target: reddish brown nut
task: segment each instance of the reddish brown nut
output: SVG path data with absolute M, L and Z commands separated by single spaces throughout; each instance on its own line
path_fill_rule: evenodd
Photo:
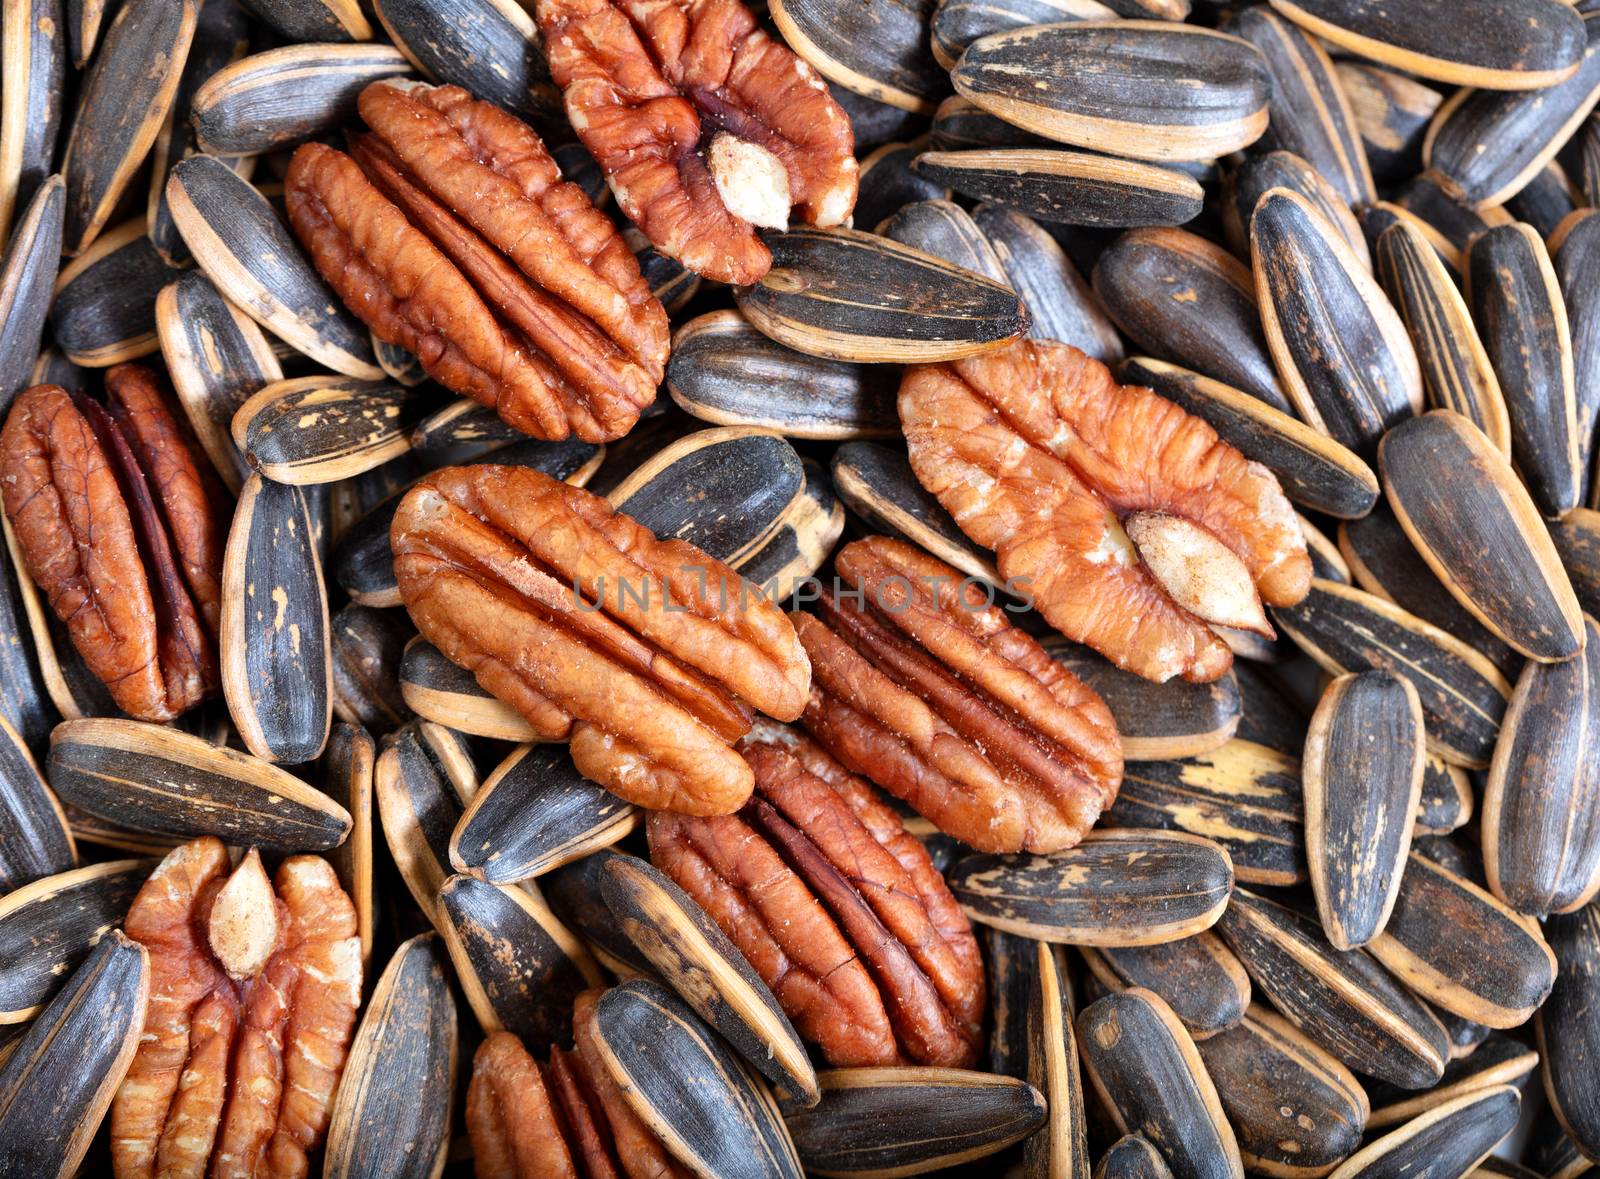
M 478 1179 L 688 1179 L 691 1173 L 677 1163 L 628 1105 L 600 1059 L 595 1046 L 594 1019 L 599 991 L 585 991 L 574 1004 L 575 1051 L 553 1050 L 548 1064 L 541 1067 L 512 1033 L 494 1032 L 476 1051 L 467 1097 L 466 1122 Z
M 1260 604 L 1294 605 L 1310 590 L 1311 565 L 1295 514 L 1272 473 L 1219 439 L 1209 425 L 1145 388 L 1117 385 L 1106 366 L 1066 344 L 1024 340 L 1000 351 L 952 363 L 910 368 L 901 382 L 899 409 L 914 472 L 975 542 L 995 550 L 1000 574 L 1029 596 L 1053 627 L 1147 679 L 1215 680 L 1231 666 L 1231 651 L 1208 623 L 1272 633 Z
M 890 791 L 947 833 L 980 850 L 1050 852 L 1075 845 L 1115 798 L 1123 774 L 1121 744 L 1111 713 L 1099 696 L 1010 622 L 985 589 L 913 546 L 882 536 L 848 544 L 836 557 L 837 576 L 855 592 L 823 594 L 818 614 L 791 616 L 813 665 L 813 686 L 803 722 L 820 743 L 850 768 Z
M 858 183 L 853 134 L 848 117 L 813 70 L 781 43 L 768 36 L 740 0 L 538 0 L 535 6 L 554 80 L 562 88 L 570 124 L 606 174 L 619 206 L 660 251 L 708 278 L 736 284 L 755 283 L 770 269 L 771 255 L 754 228 L 786 228 L 791 217 L 815 226 L 841 225 L 853 211 Z
M 769 985 L 801 1035 L 817 1043 L 830 1063 L 840 1067 L 907 1063 L 959 1067 L 972 1064 L 980 1048 L 986 982 L 972 929 L 924 849 L 871 787 L 798 732 L 765 723 L 741 747 L 755 774 L 756 796 L 738 816 L 695 818 L 653 813 L 648 826 L 651 859 L 711 915 Z
M 790 720 L 804 710 L 810 679 L 808 661 L 785 614 L 729 568 L 688 543 L 660 539 L 601 499 L 530 469 L 479 465 L 437 471 L 406 493 L 393 520 L 391 538 L 399 591 L 421 633 L 455 663 L 470 670 L 485 689 L 519 710 L 543 739 L 570 737 L 573 760 L 580 772 L 635 804 L 696 814 L 730 813 L 744 803 L 752 788 L 749 768 L 730 745 L 750 728 L 750 707 Z
M 327 862 L 315 856 L 288 857 L 270 883 L 254 850 L 233 870 L 221 840 L 204 836 L 170 852 L 138 893 L 127 915 L 126 932 L 149 951 L 151 982 L 143 1039 L 111 1107 L 111 1155 L 116 1179 L 152 1179 L 156 1176 L 300 1177 L 326 1133 L 331 1100 L 345 1061 L 361 996 L 362 974 L 354 908 Z
M 0 492 L 23 562 L 89 668 L 105 683 L 115 703 L 131 716 L 148 721 L 169 721 L 218 689 L 217 643 L 221 568 L 227 529 L 226 494 L 153 372 L 137 365 L 120 365 L 106 372 L 106 404 L 50 384 L 32 387 L 17 397 L 0 437 Z
M 387 79 L 366 87 L 359 108 L 373 132 L 351 138 L 352 157 L 315 143 L 296 151 L 285 183 L 289 220 L 322 274 L 346 303 L 381 339 L 417 353 L 426 372 L 451 389 L 495 408 L 508 423 L 538 437 L 556 439 L 572 433 L 593 442 L 625 435 L 656 394 L 669 348 L 668 321 L 620 233 L 576 185 L 565 181 L 536 133 L 514 117 L 456 87 Z

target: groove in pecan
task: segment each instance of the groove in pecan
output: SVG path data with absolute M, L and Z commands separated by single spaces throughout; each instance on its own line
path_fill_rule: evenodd
M 540 0 L 534 5 L 547 47 L 552 76 L 563 91 L 566 111 L 575 131 L 604 171 L 620 207 L 660 251 L 706 277 L 737 284 L 755 283 L 770 269 L 771 257 L 751 222 L 784 229 L 791 214 L 809 225 L 843 224 L 853 210 L 858 185 L 853 135 L 848 117 L 810 66 L 760 29 L 752 13 L 736 0 Z
M 1231 651 L 1206 623 L 1177 602 L 1204 609 L 1216 586 L 1189 593 L 1184 583 L 1200 569 L 1184 549 L 1216 556 L 1223 547 L 1243 564 L 1261 599 L 1273 605 L 1294 605 L 1310 589 L 1311 565 L 1293 509 L 1270 471 L 1220 440 L 1209 425 L 1145 388 L 1117 385 L 1106 366 L 1070 346 L 1050 341 L 1022 341 L 1005 349 L 954 363 L 912 367 L 903 378 L 898 402 L 913 471 L 974 541 L 996 551 L 998 572 L 1027 592 L 1052 626 L 1138 674 L 1159 682 L 1179 673 L 1191 681 L 1214 681 L 1232 664 Z M 1187 523 L 1218 543 L 1192 547 L 1168 526 L 1154 531 L 1165 551 L 1141 555 L 1123 528 L 1124 519 L 1142 513 Z M 1234 602 L 1235 618 L 1249 618 L 1251 604 Z
M 382 80 L 363 90 L 359 106 L 373 133 L 351 137 L 353 160 L 319 144 L 302 147 L 290 164 L 286 201 L 291 221 L 324 278 L 381 339 L 416 352 L 425 370 L 449 387 L 497 410 L 511 425 L 542 438 L 561 438 L 572 432 L 589 441 L 611 440 L 627 432 L 656 394 L 669 348 L 669 323 L 621 235 L 578 186 L 562 180 L 558 167 L 532 129 L 493 105 L 475 100 L 460 87 Z
M 466 1123 L 478 1179 L 689 1179 L 690 1173 L 679 1165 L 631 1110 L 599 1058 L 594 1045 L 594 1007 L 599 991 L 581 993 L 574 1005 L 575 1050 L 553 1049 L 548 1065 L 541 1068 L 514 1034 L 499 1031 L 486 1039 L 475 1054 L 466 1107 Z
M 660 540 L 597 497 L 528 468 L 480 466 L 440 470 L 421 481 L 401 500 L 391 530 L 398 589 L 421 633 L 451 660 L 473 672 L 481 685 L 548 731 L 552 718 L 568 717 L 573 760 L 580 772 L 633 803 L 697 814 L 728 813 L 742 805 L 752 788 L 749 767 L 728 745 L 750 728 L 749 706 L 788 720 L 803 711 L 811 672 L 786 616 L 726 566 L 681 540 Z
M 217 643 L 222 555 L 226 533 L 223 492 L 150 370 L 123 364 L 107 371 L 108 406 L 53 385 L 36 386 L 19 395 L 0 435 L 0 492 L 24 563 L 87 665 L 106 685 L 118 707 L 140 720 L 169 721 L 218 689 Z
M 838 576 L 860 594 L 825 594 L 816 615 L 791 616 L 813 663 L 813 688 L 803 723 L 833 756 L 894 794 L 942 830 L 980 850 L 1048 852 L 1075 845 L 1115 798 L 1122 776 L 1121 743 L 1110 711 L 1098 695 L 1010 622 L 984 590 L 949 566 L 903 542 L 873 536 L 846 546 L 835 559 Z
M 291 856 L 281 864 L 263 901 L 255 886 L 243 891 L 273 909 L 269 915 L 221 899 L 241 873 L 260 872 L 259 861 L 249 858 L 230 875 L 228 852 L 220 840 L 205 836 L 169 853 L 140 891 L 128 913 L 125 930 L 150 951 L 151 985 L 143 1040 L 111 1107 L 111 1153 L 116 1179 L 150 1179 L 157 1175 L 304 1176 L 309 1157 L 326 1135 L 329 1109 L 353 1032 L 361 992 L 360 945 L 354 908 L 326 861 L 312 856 Z M 272 949 L 254 975 L 233 979 L 211 946 L 220 945 L 236 968 L 254 953 L 233 954 L 249 946 L 263 927 L 272 929 Z
M 802 735 L 775 725 L 764 725 L 740 746 L 755 773 L 757 797 L 737 816 L 704 819 L 652 814 L 648 828 L 652 860 L 708 911 L 767 982 L 802 1035 L 818 1043 L 834 1065 L 883 1065 L 906 1061 L 956 1067 L 973 1063 L 979 1050 L 984 1006 L 984 973 L 971 928 L 921 845 L 867 784 Z

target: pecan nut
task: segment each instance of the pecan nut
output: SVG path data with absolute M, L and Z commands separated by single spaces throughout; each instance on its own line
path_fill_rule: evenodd
M 731 813 L 749 797 L 752 781 L 749 768 L 730 745 L 750 728 L 750 706 L 786 720 L 804 710 L 811 675 L 807 659 L 785 614 L 726 566 L 684 541 L 662 540 L 597 497 L 528 468 L 479 466 L 443 469 L 421 480 L 402 500 L 390 529 L 398 589 L 418 628 L 447 658 L 473 672 L 482 688 L 516 708 L 545 740 L 570 736 L 573 761 L 580 772 L 632 803 L 696 814 Z
M 107 370 L 105 403 L 51 384 L 32 387 L 18 397 L 0 435 L 0 493 L 24 564 L 90 669 L 105 683 L 116 705 L 136 719 L 170 721 L 219 688 L 217 644 L 222 560 L 227 528 L 225 491 L 153 372 L 138 365 L 120 365 Z
M 149 951 L 151 979 L 144 1035 L 111 1109 L 111 1155 L 116 1179 L 150 1179 L 154 1176 L 303 1176 L 328 1127 L 329 1109 L 353 1033 L 362 987 L 361 951 L 354 907 L 327 862 L 315 856 L 289 856 L 269 883 L 254 849 L 230 872 L 228 852 L 219 839 L 203 837 L 171 851 L 144 885 L 127 913 L 126 932 Z
M 647 830 L 652 861 L 703 906 L 766 981 L 801 1035 L 815 1042 L 834 1066 L 861 1066 L 906 1063 L 961 1067 L 973 1064 L 979 1051 L 986 990 L 982 965 L 971 927 L 924 849 L 871 787 L 799 732 L 764 723 L 741 747 L 755 774 L 755 798 L 737 815 L 704 818 L 651 814 Z
M 535 131 L 514 117 L 456 87 L 385 79 L 363 89 L 358 106 L 372 133 L 351 137 L 352 157 L 316 143 L 296 151 L 286 179 L 286 205 L 292 225 L 322 275 L 380 339 L 417 353 L 425 371 L 447 387 L 496 409 L 510 425 L 541 438 L 607 441 L 624 435 L 655 396 L 670 345 L 667 317 L 622 236 L 577 185 L 566 181 Z
M 902 380 L 898 404 L 914 473 L 976 543 L 995 550 L 999 574 L 1031 597 L 1051 626 L 1142 676 L 1159 682 L 1178 674 L 1194 682 L 1214 681 L 1231 666 L 1232 654 L 1211 624 L 1272 633 L 1260 604 L 1293 605 L 1310 590 L 1311 564 L 1294 511 L 1272 473 L 1219 439 L 1209 425 L 1146 388 L 1117 385 L 1106 366 L 1067 344 L 1030 340 L 969 360 L 910 368 Z
M 980 850 L 1050 852 L 1075 845 L 1116 797 L 1122 774 L 1121 744 L 1113 716 L 1099 696 L 1005 617 L 989 592 L 951 567 L 907 544 L 883 536 L 848 544 L 836 557 L 836 572 L 856 593 L 824 593 L 817 614 L 792 618 L 813 665 L 813 690 L 802 723 L 835 757 L 895 795 L 947 833 Z
M 465 1113 L 477 1179 L 608 1179 L 624 1175 L 631 1179 L 688 1179 L 691 1173 L 676 1162 L 628 1104 L 601 1060 L 594 1030 L 595 1007 L 600 991 L 581 992 L 574 1004 L 574 1050 L 553 1049 L 548 1063 L 541 1068 L 514 1034 L 499 1031 L 486 1039 L 475 1054 Z
M 754 15 L 738 0 L 538 0 L 535 10 L 546 42 L 552 76 L 563 91 L 566 111 L 575 131 L 604 171 L 619 205 L 658 250 L 705 277 L 740 285 L 756 282 L 770 269 L 771 256 L 754 227 L 786 228 L 791 216 L 818 227 L 842 224 L 854 209 L 858 173 L 849 118 L 811 67 L 759 28 Z

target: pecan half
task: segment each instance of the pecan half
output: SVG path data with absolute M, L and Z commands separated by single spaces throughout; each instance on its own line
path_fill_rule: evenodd
M 902 381 L 898 403 L 913 471 L 974 541 L 996 551 L 998 572 L 1031 598 L 1052 626 L 1147 679 L 1215 680 L 1231 666 L 1231 650 L 1207 623 L 1270 632 L 1260 604 L 1294 605 L 1310 590 L 1311 565 L 1294 512 L 1272 473 L 1219 439 L 1212 427 L 1146 388 L 1117 385 L 1106 366 L 1067 344 L 1029 340 L 970 360 L 909 368 Z
M 575 1050 L 553 1049 L 548 1064 L 541 1067 L 512 1033 L 496 1032 L 486 1039 L 475 1054 L 465 1113 L 477 1179 L 688 1179 L 691 1173 L 676 1162 L 630 1107 L 601 1062 L 594 1038 L 595 1005 L 601 992 L 594 989 L 580 994 L 574 1004 Z
M 625 435 L 656 394 L 670 345 L 667 318 L 620 233 L 561 172 L 535 132 L 513 116 L 457 87 L 385 79 L 363 89 L 358 105 L 372 133 L 351 137 L 352 158 L 320 143 L 297 149 L 286 178 L 286 205 L 292 225 L 324 277 L 380 339 L 415 352 L 430 375 L 451 389 L 493 407 L 514 427 L 542 438 L 559 439 L 573 432 L 592 442 Z
M 115 703 L 132 717 L 153 721 L 172 720 L 219 687 L 217 644 L 222 559 L 227 528 L 225 491 L 153 371 L 123 364 L 106 372 L 106 403 L 50 385 L 35 386 L 19 395 L 0 434 L 0 492 L 24 564 L 90 669 L 106 684 Z
M 537 0 L 535 9 L 546 43 L 552 76 L 562 91 L 571 126 L 604 170 L 621 210 L 636 223 L 657 249 L 700 275 L 736 284 L 754 283 L 770 269 L 771 256 L 754 227 L 786 228 L 791 215 L 810 225 L 842 224 L 853 211 L 858 183 L 851 121 L 810 66 L 759 28 L 753 14 L 738 0 Z
M 752 790 L 750 769 L 729 745 L 750 728 L 750 706 L 787 720 L 801 714 L 811 679 L 808 661 L 784 613 L 726 566 L 686 542 L 659 539 L 596 496 L 527 468 L 478 466 L 442 469 L 419 481 L 400 503 L 390 531 L 399 591 L 420 632 L 452 661 L 474 673 L 481 687 L 513 706 L 548 740 L 570 736 L 573 761 L 581 773 L 635 804 L 699 814 L 727 813 L 741 806 Z
M 305 1176 L 309 1158 L 326 1134 L 331 1098 L 342 1071 L 361 996 L 361 953 L 354 908 L 327 862 L 315 856 L 289 856 L 269 883 L 254 849 L 230 872 L 227 848 L 216 838 L 203 837 L 171 851 L 144 885 L 127 913 L 126 932 L 149 951 L 151 978 L 144 1037 L 111 1107 L 111 1153 L 116 1179 L 209 1175 L 247 1177 Z
M 653 813 L 647 826 L 651 859 L 705 908 L 768 984 L 801 1035 L 819 1044 L 829 1062 L 839 1066 L 915 1063 L 956 1067 L 970 1065 L 979 1053 L 985 997 L 984 971 L 970 926 L 923 847 L 873 789 L 804 735 L 775 725 L 764 725 L 740 746 L 755 773 L 756 796 L 739 815 L 702 818 Z
M 1009 621 L 988 592 L 953 568 L 909 545 L 883 536 L 848 544 L 836 557 L 837 575 L 856 592 L 823 594 L 817 615 L 791 616 L 813 665 L 813 686 L 803 722 L 817 740 L 844 763 L 900 798 L 944 831 L 980 850 L 1050 852 L 1075 845 L 1114 800 L 1122 777 L 1121 743 L 1110 711 L 1098 695 Z

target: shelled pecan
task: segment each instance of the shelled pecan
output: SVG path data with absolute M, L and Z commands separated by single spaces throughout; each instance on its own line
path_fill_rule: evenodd
M 667 318 L 620 233 L 576 185 L 566 181 L 536 132 L 513 116 L 457 87 L 387 79 L 366 86 L 358 105 L 372 133 L 351 137 L 351 157 L 318 143 L 297 149 L 287 176 L 286 204 L 292 225 L 326 280 L 381 340 L 416 352 L 427 372 L 445 386 L 495 408 L 512 426 L 544 439 L 612 440 L 625 434 L 652 400 L 663 373 L 669 345 Z
M 232 870 L 222 841 L 206 836 L 172 850 L 143 886 L 128 912 L 124 928 L 150 953 L 151 984 L 143 1039 L 111 1107 L 111 1155 L 116 1179 L 149 1179 L 154 1176 L 305 1176 L 308 1156 L 322 1141 L 361 999 L 361 954 L 354 907 L 325 859 L 303 855 L 288 857 L 270 882 L 254 849 Z
M 604 171 L 619 205 L 659 250 L 703 276 L 736 284 L 753 284 L 769 270 L 772 258 L 755 228 L 786 228 L 792 215 L 809 225 L 836 226 L 850 217 L 857 192 L 857 170 L 851 121 L 810 66 L 758 27 L 755 16 L 738 0 L 538 0 L 535 9 L 547 46 L 552 77 L 563 90 L 566 111 L 575 131 Z
M 985 993 L 983 969 L 971 928 L 923 847 L 871 787 L 802 733 L 765 723 L 740 746 L 755 773 L 755 797 L 738 815 L 698 818 L 653 813 L 648 826 L 651 858 L 714 918 L 770 987 L 801 1035 L 819 1044 L 829 1063 L 842 1066 L 914 1063 L 955 1067 L 971 1065 L 980 1049 Z
M 677 1163 L 630 1107 L 600 1058 L 595 1032 L 595 1006 L 600 990 L 580 993 L 573 1005 L 574 1049 L 554 1048 L 546 1065 L 536 1062 L 518 1038 L 509 1032 L 495 1032 L 482 1043 L 475 1054 L 465 1113 L 477 1179 L 606 1179 L 623 1174 L 630 1179 L 687 1179 L 692 1173 Z
M 0 493 L 24 564 L 89 668 L 105 683 L 118 707 L 140 720 L 167 721 L 181 714 L 219 687 L 217 644 L 222 560 L 227 528 L 226 493 L 153 371 L 133 364 L 107 370 L 105 403 L 54 385 L 36 385 L 19 395 L 0 434 Z
M 811 677 L 807 657 L 783 613 L 729 568 L 687 542 L 660 539 L 601 499 L 530 469 L 485 465 L 444 469 L 422 479 L 402 500 L 390 529 L 398 588 L 418 628 L 447 658 L 474 673 L 481 687 L 518 709 L 542 739 L 570 738 L 573 761 L 581 773 L 634 803 L 696 814 L 729 813 L 743 804 L 751 791 L 751 770 L 730 746 L 750 728 L 752 707 L 787 720 L 802 712 Z
M 1230 667 L 1233 655 L 1212 624 L 1273 634 L 1261 604 L 1296 604 L 1310 589 L 1311 565 L 1294 511 L 1271 472 L 1225 443 L 1208 424 L 1145 388 L 1117 385 L 1106 366 L 1067 344 L 1028 340 L 993 353 L 946 364 L 912 367 L 903 378 L 898 402 L 913 471 L 976 543 L 995 550 L 1000 574 L 1031 599 L 1056 629 L 1148 679 L 1160 681 L 1179 673 L 1190 681 L 1214 681 Z
M 836 555 L 837 576 L 855 592 L 824 593 L 817 614 L 791 616 L 813 664 L 813 685 L 803 724 L 836 758 L 899 797 L 944 831 L 980 850 L 1049 852 L 1075 845 L 1115 798 L 1122 774 L 1121 745 L 1113 717 L 1099 696 L 1009 621 L 988 593 L 953 568 L 905 543 L 880 536 L 851 543 Z

